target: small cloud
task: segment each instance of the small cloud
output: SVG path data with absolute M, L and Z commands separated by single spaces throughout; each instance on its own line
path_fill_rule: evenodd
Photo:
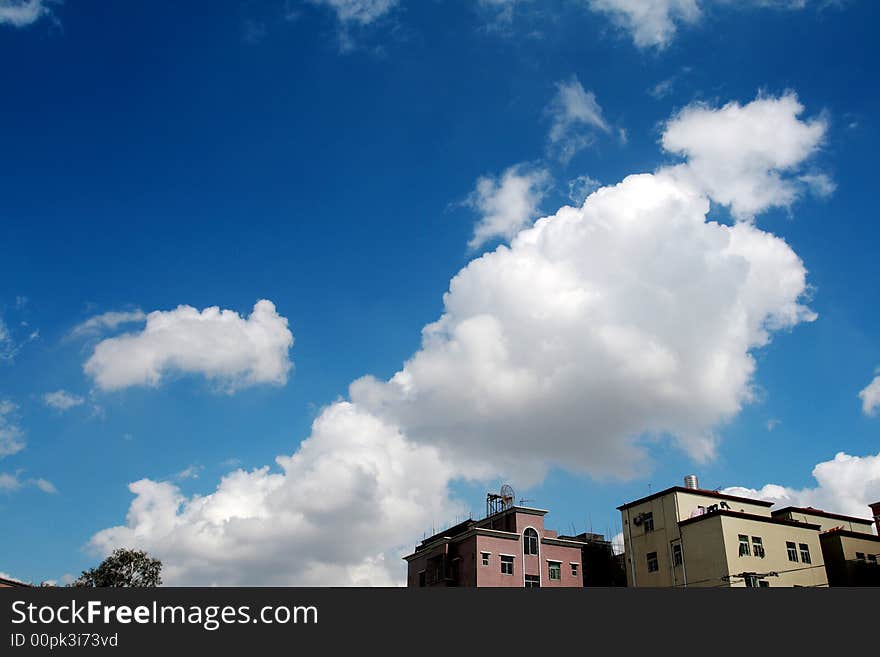
M 775 428 L 781 424 L 781 420 L 776 418 L 772 418 L 767 421 L 765 425 L 768 432 L 772 432 Z
M 192 479 L 198 479 L 200 472 L 204 469 L 203 466 L 197 465 L 191 465 L 183 470 L 175 474 L 173 478 L 178 481 L 182 481 Z
M 234 468 L 239 466 L 242 464 L 242 460 L 236 457 L 232 457 L 225 460 L 219 464 L 223 467 L 227 467 Z
M 581 206 L 590 194 L 601 187 L 601 182 L 587 175 L 582 175 L 568 181 L 569 197 L 577 206 Z
M 880 375 L 878 375 L 862 390 L 860 391 L 858 396 L 862 401 L 862 411 L 867 416 L 872 416 L 876 415 L 877 409 L 880 408 Z
M 0 473 L 0 492 L 4 492 L 9 493 L 18 491 L 25 487 L 32 486 L 47 494 L 55 494 L 58 492 L 56 487 L 48 480 L 40 478 L 21 479 L 21 469 L 13 473 Z
M 49 481 L 45 479 L 41 478 L 37 478 L 29 481 L 40 490 L 48 494 L 57 494 L 58 492 L 57 488 Z
M 129 433 L 124 433 L 122 437 L 124 441 L 130 441 L 134 440 L 134 438 L 133 434 Z
M 807 185 L 810 191 L 816 196 L 820 198 L 825 198 L 829 197 L 836 191 L 837 187 L 836 183 L 825 173 L 812 173 L 799 176 L 799 180 Z
M 26 443 L 23 437 L 23 432 L 16 421 L 17 405 L 10 401 L 0 399 L 0 458 L 14 454 L 24 449 L 26 445 Z
M 602 109 L 592 91 L 586 91 L 576 76 L 567 81 L 556 82 L 557 92 L 544 112 L 551 117 L 552 123 L 548 137 L 550 150 L 561 162 L 566 163 L 581 150 L 594 142 L 596 131 L 611 133 L 611 127 L 604 117 Z
M 23 321 L 19 323 L 15 332 L 19 334 L 26 332 L 26 336 L 22 338 L 16 338 L 12 331 L 2 318 L 0 318 L 0 361 L 12 362 L 25 345 L 39 338 L 39 330 L 31 328 L 28 323 Z
M 80 405 L 84 403 L 84 398 L 61 389 L 54 392 L 47 393 L 43 395 L 43 401 L 45 405 L 61 412 L 63 412 Z
M 0 25 L 7 25 L 18 28 L 23 28 L 29 26 L 44 17 L 51 17 L 52 14 L 48 7 L 49 0 L 0 0 Z
M 355 42 L 351 32 L 356 29 L 363 29 L 384 18 L 397 6 L 399 0 L 308 0 L 311 4 L 326 7 L 335 13 L 338 24 L 338 31 L 339 49 L 341 53 L 347 53 L 355 49 Z
M 658 100 L 665 98 L 672 93 L 676 78 L 674 76 L 659 82 L 648 90 L 648 94 Z
M 132 311 L 112 311 L 91 317 L 73 328 L 68 335 L 69 338 L 84 338 L 96 336 L 108 331 L 112 331 L 123 324 L 144 322 L 146 319 L 146 315 L 140 308 Z
M 9 492 L 18 490 L 23 486 L 16 474 L 0 473 L 0 491 Z

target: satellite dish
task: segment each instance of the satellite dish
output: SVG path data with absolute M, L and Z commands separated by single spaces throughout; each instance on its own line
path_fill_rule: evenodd
M 515 493 L 513 488 L 507 484 L 503 484 L 500 490 L 500 494 L 505 508 L 508 508 L 514 505 L 513 504 L 515 499 Z

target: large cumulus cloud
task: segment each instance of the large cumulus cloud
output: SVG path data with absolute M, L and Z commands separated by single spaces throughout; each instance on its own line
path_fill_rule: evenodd
M 210 495 L 186 497 L 171 483 L 142 480 L 131 485 L 134 497 L 126 523 L 97 533 L 91 544 L 101 552 L 122 544 L 148 548 L 166 562 L 169 583 L 375 584 L 400 582 L 404 568 L 398 559 L 432 520 L 447 520 L 460 510 L 450 498 L 448 485 L 457 478 L 493 479 L 503 475 L 521 484 L 535 482 L 553 465 L 599 477 L 638 475 L 648 464 L 646 443 L 667 438 L 696 459 L 709 459 L 717 448 L 719 428 L 751 400 L 756 352 L 776 334 L 816 317 L 806 306 L 807 272 L 799 257 L 784 240 L 750 222 L 718 223 L 710 213 L 712 200 L 724 203 L 723 188 L 668 167 L 655 173 L 633 175 L 591 194 L 581 207 L 564 207 L 517 233 L 510 242 L 469 262 L 450 282 L 441 317 L 424 328 L 421 346 L 388 381 L 366 376 L 351 384 L 348 399 L 324 408 L 310 435 L 293 455 L 276 459 L 281 471 L 265 468 L 228 474 Z M 761 177 L 772 162 L 747 171 Z M 748 113 L 749 120 L 763 121 L 762 113 Z
M 446 497 L 446 485 L 454 474 L 435 448 L 412 445 L 397 429 L 343 401 L 327 407 L 313 425 L 311 435 L 292 456 L 278 456 L 276 472 L 267 467 L 251 471 L 237 470 L 225 476 L 212 494 L 186 498 L 174 484 L 143 479 L 129 485 L 134 497 L 125 524 L 103 530 L 92 537 L 91 546 L 103 554 L 118 546 L 140 547 L 160 557 L 166 566 L 162 577 L 168 585 L 388 585 L 400 582 L 400 556 L 433 519 L 446 520 L 463 511 Z

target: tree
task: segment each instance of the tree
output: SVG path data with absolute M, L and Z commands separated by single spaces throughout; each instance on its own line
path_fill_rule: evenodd
M 162 564 L 160 560 L 152 558 L 144 551 L 120 548 L 116 550 L 96 567 L 82 572 L 81 576 L 70 585 L 76 587 L 135 587 L 139 588 L 156 587 L 162 584 L 161 575 Z

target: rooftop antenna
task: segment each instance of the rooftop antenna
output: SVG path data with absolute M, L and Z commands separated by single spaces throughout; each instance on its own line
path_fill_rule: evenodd
M 506 510 L 514 506 L 515 494 L 514 489 L 508 484 L 502 485 L 499 493 L 488 493 L 486 499 L 486 515 L 489 516 Z

